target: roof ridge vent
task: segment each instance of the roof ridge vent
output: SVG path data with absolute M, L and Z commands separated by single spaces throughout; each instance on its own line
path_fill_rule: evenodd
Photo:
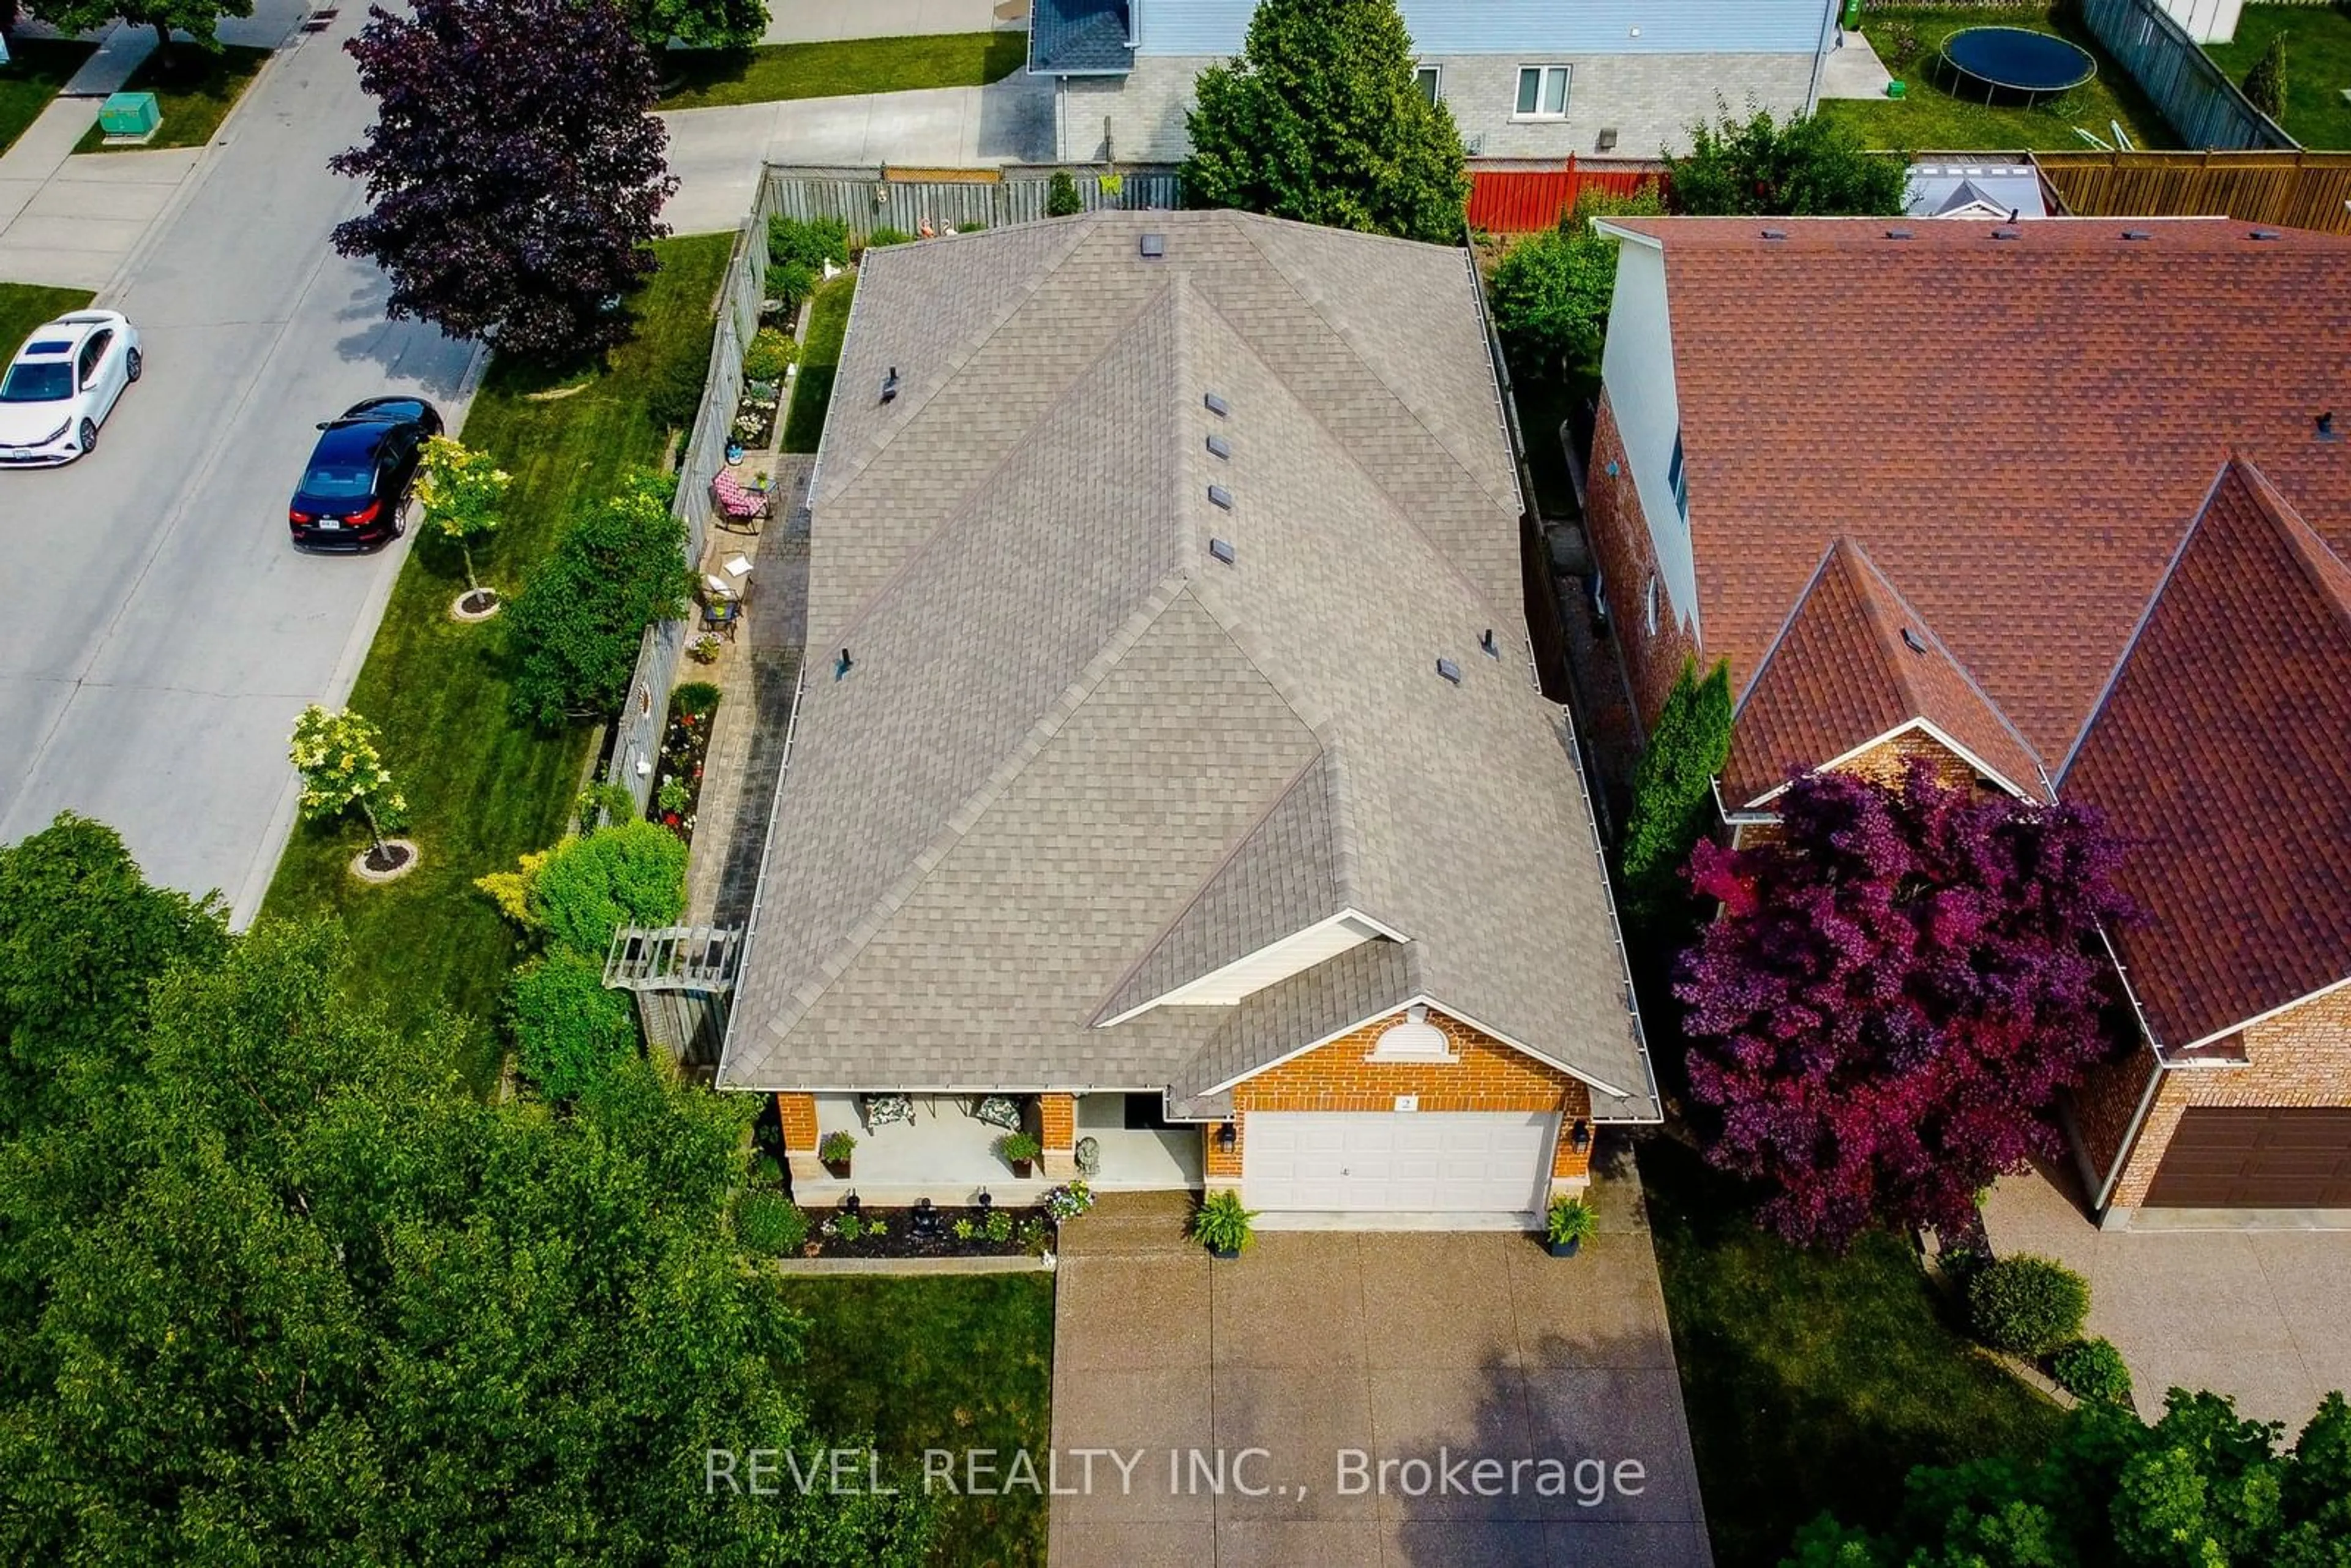
M 1996 240 L 2017 240 L 2022 238 L 2022 229 L 2013 226 L 2004 225 L 1992 230 L 1991 237 Z
M 1229 413 L 1229 405 L 1222 396 L 1212 391 L 1204 393 L 1204 405 L 1208 412 L 1220 417 L 1227 417 Z
M 1886 237 L 1892 240 L 1908 240 L 1914 238 L 1914 231 L 1907 227 L 1894 227 L 1886 230 Z
M 1437 673 L 1442 678 L 1458 686 L 1462 684 L 1463 678 L 1459 666 L 1451 659 L 1440 656 L 1436 663 Z
M 1906 625 L 1901 629 L 1900 635 L 1903 643 L 1915 653 L 1924 654 L 1928 651 L 1928 646 L 1915 628 Z
M 2267 228 L 2255 228 L 2250 232 L 2248 238 L 2254 241 L 2274 241 L 2283 239 L 2283 235 L 2280 230 Z
M 1231 454 L 1230 442 L 1224 436 L 1212 434 L 1207 437 L 1207 449 L 1212 455 L 1224 460 L 1229 460 Z
M 2150 241 L 2154 236 L 2151 231 L 2141 229 L 2126 229 L 2121 232 L 2121 238 L 2126 241 Z
M 1236 564 L 1238 552 L 1231 542 L 1220 538 L 1212 538 L 1209 542 L 1209 553 L 1217 561 L 1228 566 Z
M 1767 241 L 1782 241 L 1788 238 L 1788 230 L 1766 227 L 1761 231 L 1761 237 Z
M 1139 240 L 1139 255 L 1142 259 L 1154 260 L 1163 258 L 1165 252 L 1165 237 L 1163 233 L 1147 232 L 1141 235 Z
M 1207 499 L 1214 505 L 1228 512 L 1234 509 L 1234 501 L 1231 492 L 1223 485 L 1210 484 L 1207 489 Z

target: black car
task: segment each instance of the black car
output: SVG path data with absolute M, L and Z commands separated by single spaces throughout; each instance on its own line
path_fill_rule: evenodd
M 353 550 L 371 549 L 398 538 L 405 530 L 405 505 L 424 441 L 443 432 L 443 418 L 428 402 L 408 396 L 382 396 L 361 401 L 338 418 L 319 424 L 321 433 L 289 507 L 288 518 L 293 543 L 306 549 Z

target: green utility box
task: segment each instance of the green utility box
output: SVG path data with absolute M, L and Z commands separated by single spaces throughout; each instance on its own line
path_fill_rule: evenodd
M 117 92 L 105 99 L 99 113 L 99 125 L 104 133 L 110 137 L 146 138 L 160 126 L 162 117 L 156 95 L 151 92 Z
M 1900 79 L 1893 79 L 1888 82 L 1885 90 L 1886 98 L 1896 99 L 1906 99 L 1907 93 L 1907 83 Z

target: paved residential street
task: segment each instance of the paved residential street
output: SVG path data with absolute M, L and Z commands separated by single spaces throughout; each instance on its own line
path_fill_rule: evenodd
M 93 455 L 67 469 L 0 473 L 0 841 L 16 841 L 68 808 L 116 824 L 152 879 L 191 890 L 223 889 L 241 924 L 255 913 L 294 814 L 295 781 L 283 752 L 295 714 L 308 701 L 335 701 L 354 677 L 400 559 L 399 547 L 372 558 L 301 558 L 287 544 L 284 507 L 320 419 L 372 392 L 422 390 L 457 424 L 471 351 L 427 328 L 382 320 L 383 281 L 372 267 L 335 258 L 326 241 L 331 225 L 360 209 L 361 190 L 325 170 L 326 157 L 360 137 L 372 112 L 340 46 L 364 20 L 364 9 L 348 8 L 326 34 L 303 37 L 269 67 L 99 301 L 128 312 L 145 337 L 146 377 L 123 398 Z

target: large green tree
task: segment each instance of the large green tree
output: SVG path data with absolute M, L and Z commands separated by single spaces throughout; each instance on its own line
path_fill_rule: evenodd
M 670 509 L 674 482 L 647 472 L 631 476 L 619 495 L 593 507 L 563 535 L 552 555 L 534 570 L 504 619 L 517 665 L 510 697 L 517 716 L 552 729 L 576 718 L 616 711 L 625 693 L 646 626 L 686 613 L 695 579 L 685 562 L 686 529 Z
M 1910 1474 L 1899 1519 L 1886 1532 L 1865 1531 L 1823 1517 L 1800 1534 L 1787 1562 L 1793 1568 L 2338 1568 L 2351 1561 L 2351 1409 L 2339 1391 L 2327 1396 L 2291 1448 L 2280 1451 L 2280 1426 L 2241 1419 L 2224 1396 L 2174 1388 L 2162 1418 L 2149 1427 L 2122 1406 L 2095 1401 L 2074 1412 L 2048 1453 L 1985 1459 L 1951 1469 L 1919 1468 Z
M 1444 244 L 1460 244 L 1469 185 L 1461 138 L 1447 108 L 1425 97 L 1416 83 L 1412 43 L 1395 0 L 1262 0 L 1250 22 L 1241 57 L 1202 71 L 1187 122 L 1193 152 L 1181 171 L 1186 199 L 1196 206 L 1240 208 L 1317 224 Z
M 1538 380 L 1597 373 L 1613 297 L 1619 241 L 1594 230 L 1592 220 L 1611 214 L 1656 214 L 1663 209 L 1655 183 L 1625 198 L 1599 193 L 1583 198 L 1556 229 L 1529 236 L 1513 244 L 1495 270 L 1490 289 L 1495 320 L 1517 374 Z
M 919 1493 L 744 1496 L 705 1483 L 707 1449 L 808 1449 L 818 1442 L 791 1382 L 800 1322 L 734 1243 L 726 1218 L 745 1176 L 747 1105 L 678 1085 L 633 1055 L 616 1061 L 568 1107 L 471 1100 L 451 1074 L 444 1034 L 402 1037 L 344 994 L 341 937 L 332 925 L 265 924 L 232 940 L 201 907 L 131 901 L 162 975 L 102 995 L 73 1050 L 116 1071 L 59 1075 L 59 1113 L 0 1139 L 0 1561 L 28 1563 L 918 1563 L 927 1555 L 930 1514 Z M 105 933 L 103 919 L 73 912 L 83 889 L 137 878 L 134 867 L 69 821 L 1 854 L 10 930 Z M 47 946 L 53 989 L 117 972 L 118 954 L 78 966 L 68 941 Z M 10 1053 L 47 1029 L 39 1008 L 6 1015 Z M 24 876 L 63 855 L 83 867 L 63 889 Z
M 1742 119 L 1724 110 L 1715 122 L 1700 121 L 1690 128 L 1692 149 L 1687 156 L 1667 155 L 1667 193 L 1675 213 L 1696 215 L 1895 215 L 1903 212 L 1907 169 L 1902 159 L 1870 152 L 1850 128 L 1815 114 L 1778 120 L 1769 110 L 1759 109 Z
M 763 0 L 631 0 L 626 8 L 633 31 L 655 57 L 673 41 L 690 48 L 747 49 L 759 42 L 768 24 L 768 13 Z
M 69 35 L 99 28 L 118 18 L 133 26 L 152 27 L 157 34 L 159 57 L 167 61 L 172 57 L 174 31 L 186 33 L 206 50 L 217 49 L 216 26 L 221 17 L 246 18 L 254 15 L 253 0 L 23 0 L 24 12 Z
M 1712 783 L 1727 758 L 1730 743 L 1732 708 L 1727 663 L 1719 662 L 1701 679 L 1693 660 L 1686 660 L 1636 765 L 1632 800 L 1620 842 L 1619 862 L 1628 915 L 1638 926 L 1671 923 L 1692 904 L 1681 872 L 1708 821 Z

